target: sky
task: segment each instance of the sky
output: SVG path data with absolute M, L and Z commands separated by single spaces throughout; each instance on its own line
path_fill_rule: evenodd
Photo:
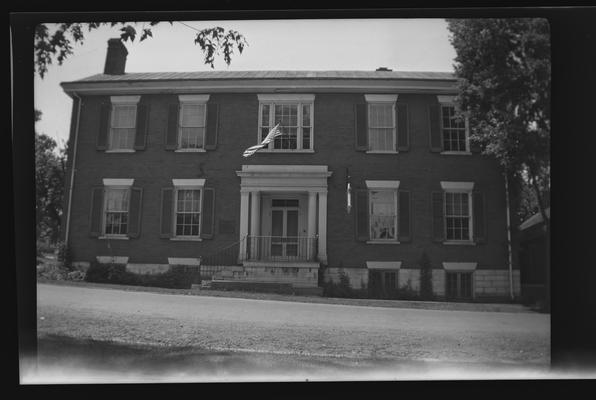
M 204 56 L 199 45 L 193 44 L 198 30 L 217 26 L 238 31 L 246 38 L 248 45 L 241 55 L 235 52 L 230 66 L 226 65 L 222 56 L 215 59 L 214 70 L 244 71 L 249 70 L 365 70 L 372 71 L 380 67 L 385 67 L 398 71 L 441 71 L 452 72 L 455 52 L 449 41 L 447 23 L 441 19 L 315 19 L 311 20 L 241 20 L 219 21 L 184 21 L 158 24 L 152 28 L 153 37 L 143 41 L 125 42 L 128 52 L 126 72 L 183 72 L 212 70 L 210 66 L 204 64 Z M 74 54 L 68 57 L 61 66 L 52 63 L 43 79 L 34 75 L 34 100 L 35 108 L 42 111 L 42 120 L 36 123 L 36 131 L 54 138 L 62 148 L 68 139 L 72 102 L 62 89 L 59 83 L 72 81 L 103 72 L 108 39 L 119 37 L 118 27 L 102 27 L 90 32 L 85 31 L 84 43 L 73 46 Z M 138 33 L 142 31 L 143 21 L 136 24 Z

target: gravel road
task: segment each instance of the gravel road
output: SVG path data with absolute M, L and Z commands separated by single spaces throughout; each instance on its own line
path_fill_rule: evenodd
M 473 364 L 478 366 L 494 364 L 523 368 L 543 368 L 549 364 L 550 316 L 546 314 L 405 309 L 263 300 L 148 293 L 95 288 L 38 284 L 38 336 L 57 335 L 74 338 L 107 341 L 114 343 L 172 347 L 201 350 L 249 353 L 358 361 L 373 360 L 380 362 L 433 362 Z

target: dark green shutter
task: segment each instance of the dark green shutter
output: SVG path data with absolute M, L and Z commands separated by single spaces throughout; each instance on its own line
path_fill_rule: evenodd
M 368 136 L 367 113 L 367 103 L 360 103 L 355 105 L 355 147 L 357 151 L 364 151 L 368 150 Z
M 136 131 L 134 147 L 135 150 L 144 150 L 146 146 L 146 142 L 148 127 L 149 106 L 145 104 L 141 103 L 137 105 Z
M 398 208 L 399 206 L 398 215 L 398 241 L 403 242 L 407 242 L 411 241 L 412 237 L 412 229 L 411 210 L 410 191 L 398 191 Z
M 439 104 L 430 104 L 429 107 L 429 116 L 430 138 L 430 148 L 431 152 L 441 152 L 443 147 L 442 144 L 442 140 L 441 117 L 440 108 Z
M 432 192 L 432 201 L 433 223 L 433 240 L 441 242 L 444 240 L 444 192 Z
M 167 126 L 165 146 L 166 150 L 175 150 L 178 146 L 178 139 L 179 117 L 179 106 L 176 102 L 176 104 L 170 104 L 168 111 L 168 126 Z
M 160 233 L 160 237 L 165 238 L 169 238 L 173 236 L 173 231 L 174 197 L 174 188 L 162 188 L 161 197 L 161 210 Z
M 108 142 L 110 127 L 111 107 L 111 103 L 102 103 L 100 108 L 100 112 L 99 129 L 97 137 L 97 150 L 106 150 L 108 146 Z
M 132 238 L 137 238 L 140 234 L 141 227 L 142 193 L 142 188 L 136 187 L 132 187 L 131 191 L 129 208 L 128 229 L 128 236 Z
M 483 193 L 475 191 L 472 195 L 473 220 L 474 240 L 477 243 L 486 243 L 486 207 Z
M 201 217 L 201 238 L 206 239 L 212 239 L 214 235 L 214 219 L 215 207 L 214 188 L 204 188 L 203 193 Z
M 397 103 L 396 109 L 397 127 L 397 147 L 398 151 L 408 151 L 410 146 L 409 139 L 409 117 L 408 108 L 407 104 Z
M 216 148 L 217 144 L 218 127 L 219 123 L 218 118 L 218 104 L 207 104 L 206 108 L 207 108 L 206 112 L 207 114 L 205 136 L 205 150 L 213 150 Z
M 368 241 L 370 236 L 369 235 L 369 211 L 368 190 L 357 190 L 356 193 L 355 205 L 356 210 L 355 214 L 356 222 L 356 239 L 359 241 Z
M 104 186 L 95 186 L 92 190 L 91 198 L 90 211 L 90 235 L 93 237 L 97 237 L 101 235 L 102 231 L 103 208 Z

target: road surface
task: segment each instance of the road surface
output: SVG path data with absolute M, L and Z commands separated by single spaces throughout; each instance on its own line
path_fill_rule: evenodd
M 470 366 L 476 371 L 499 364 L 503 370 L 533 371 L 547 368 L 549 361 L 550 331 L 550 316 L 546 314 L 413 309 L 359 306 L 164 294 L 96 288 L 38 284 L 38 334 L 40 338 L 54 336 L 105 341 L 122 345 L 142 345 L 180 349 L 189 354 L 195 351 L 227 354 L 262 355 L 261 360 L 276 356 L 297 360 L 325 360 L 354 366 L 358 363 L 377 366 L 425 364 Z M 296 361 L 285 365 L 298 370 L 305 362 Z M 271 360 L 270 367 L 277 365 Z

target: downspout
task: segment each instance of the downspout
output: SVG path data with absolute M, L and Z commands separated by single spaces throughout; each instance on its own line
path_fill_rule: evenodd
M 73 155 L 71 167 L 71 173 L 69 185 L 69 193 L 68 206 L 66 220 L 65 242 L 65 246 L 68 246 L 69 240 L 70 217 L 71 211 L 72 196 L 74 183 L 74 178 L 76 162 L 77 146 L 80 118 L 82 99 L 74 92 L 72 97 L 78 99 L 77 114 L 77 118 L 75 127 L 74 138 L 73 150 L 72 155 Z
M 510 214 L 510 204 L 508 182 L 508 177 L 506 172 L 505 175 L 505 181 L 506 203 L 507 229 L 508 251 L 508 256 L 509 278 L 509 287 L 510 297 L 512 301 L 514 299 L 513 286 L 513 281 L 512 258 L 511 233 Z

